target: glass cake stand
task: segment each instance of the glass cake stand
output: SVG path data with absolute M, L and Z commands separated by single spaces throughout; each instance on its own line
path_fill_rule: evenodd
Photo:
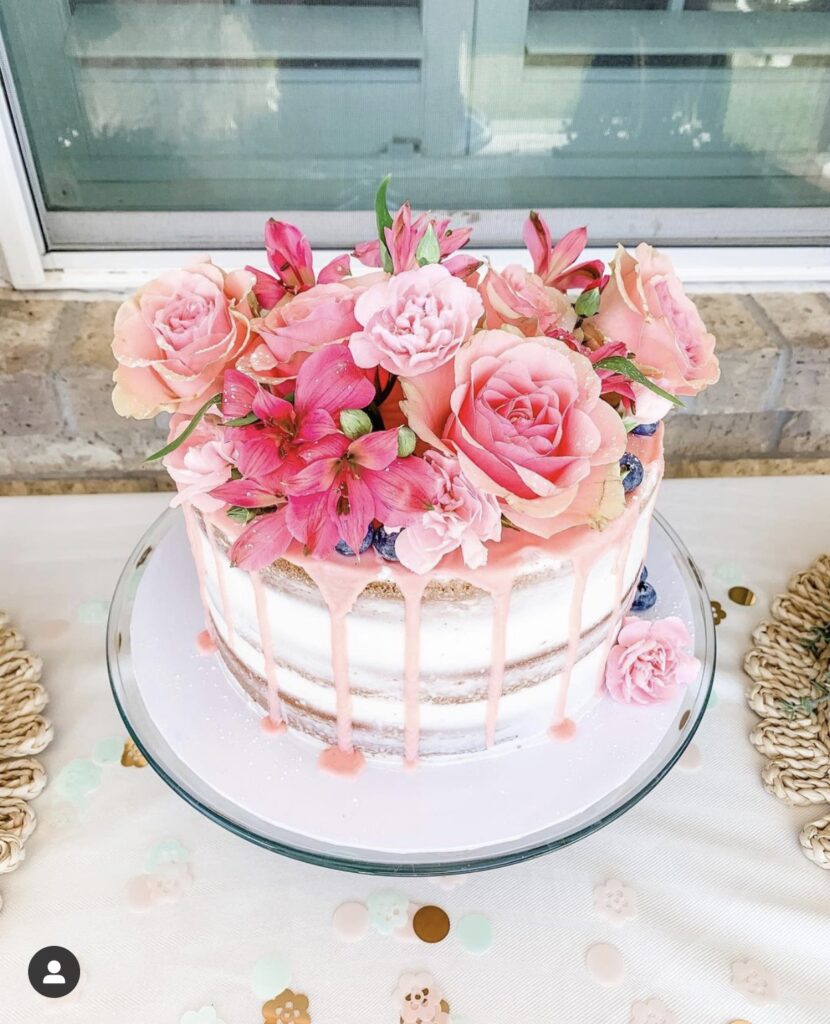
M 660 596 L 652 615 L 678 615 L 688 624 L 701 665 L 700 677 L 671 703 L 636 708 L 604 700 L 578 722 L 577 737 L 565 743 L 545 739 L 519 748 L 466 760 L 422 764 L 413 772 L 398 765 L 370 763 L 354 778 L 333 777 L 317 769 L 318 746 L 293 734 L 269 735 L 242 693 L 231 684 L 216 656 L 199 656 L 194 639 L 205 624 L 181 513 L 169 509 L 146 531 L 122 571 L 111 606 L 107 632 L 107 662 L 114 698 L 128 731 L 152 767 L 176 793 L 214 821 L 250 841 L 287 856 L 338 869 L 377 874 L 437 875 L 477 871 L 517 862 L 559 849 L 605 826 L 641 800 L 671 769 L 695 734 L 708 700 L 715 667 L 715 634 L 708 596 L 698 570 L 679 538 L 658 514 L 654 518 L 647 560 L 649 576 Z

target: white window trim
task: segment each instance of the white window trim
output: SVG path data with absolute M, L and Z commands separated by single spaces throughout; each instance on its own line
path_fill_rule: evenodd
M 5 264 L 13 288 L 30 290 L 111 291 L 121 292 L 133 288 L 164 269 L 188 263 L 200 250 L 119 251 L 99 250 L 71 251 L 47 250 L 7 101 L 0 95 L 0 265 Z M 823 246 L 662 246 L 672 256 L 679 274 L 692 290 L 736 290 L 741 291 L 826 289 L 830 284 L 830 248 Z M 263 251 L 213 250 L 212 257 L 221 266 L 265 265 Z M 503 248 L 488 250 L 467 250 L 485 256 L 498 266 L 528 260 L 525 249 Z M 609 248 L 591 248 L 585 256 L 609 259 L 613 250 Z M 319 249 L 314 257 L 321 267 L 332 257 L 333 251 Z M 816 220 L 827 221 L 828 210 L 816 210 Z

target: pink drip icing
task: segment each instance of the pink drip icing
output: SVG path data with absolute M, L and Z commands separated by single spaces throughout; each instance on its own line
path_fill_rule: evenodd
M 419 691 L 420 653 L 420 628 L 422 599 L 427 582 L 424 578 L 413 574 L 410 580 L 403 581 L 399 579 L 405 603 L 405 651 L 404 674 L 404 761 L 407 766 L 414 767 L 418 760 L 420 728 Z
M 217 646 L 213 637 L 208 629 L 204 629 L 197 634 L 196 639 L 196 645 L 198 653 L 204 656 L 214 654 L 217 650 Z
M 565 711 L 572 672 L 577 659 L 579 643 L 581 636 L 583 600 L 587 578 L 593 565 L 593 559 L 583 559 L 574 557 L 573 562 L 574 581 L 570 607 L 567 648 L 558 688 L 551 734 L 556 736 L 556 730 L 565 723 Z
M 633 539 L 634 528 L 627 530 L 622 530 L 614 568 L 614 583 L 615 591 L 614 608 L 619 609 L 623 593 L 626 569 Z M 620 616 L 615 612 L 611 617 L 608 632 L 604 640 L 598 673 L 596 692 L 600 694 L 604 691 L 605 669 L 608 656 L 618 632 L 620 625 Z M 638 496 L 634 495 L 633 502 L 638 501 Z M 635 526 L 637 520 L 632 520 Z
M 197 575 L 200 598 L 204 611 L 206 624 L 210 626 L 210 617 L 206 585 L 206 572 L 204 560 L 204 554 L 201 542 L 200 531 L 193 507 L 190 503 L 183 503 L 183 510 L 187 534 L 194 560 Z
M 268 715 L 267 720 L 274 727 L 272 731 L 284 731 L 285 727 L 280 712 L 280 700 L 276 664 L 273 653 L 273 639 L 269 621 L 263 583 L 259 572 L 251 572 L 249 575 L 254 596 L 258 627 L 260 634 L 260 644 L 264 660 L 265 673 L 268 689 Z
M 216 541 L 215 528 L 207 524 L 206 533 L 214 559 L 222 608 L 222 612 L 226 630 L 226 641 L 228 646 L 232 651 L 234 644 L 234 634 L 232 618 L 230 609 L 231 605 L 227 589 L 226 573 L 223 565 L 219 546 Z
M 554 739 L 564 742 L 570 741 L 575 737 L 577 729 L 575 724 L 570 718 L 564 718 L 560 723 L 551 727 L 550 734 Z
M 281 720 L 275 722 L 269 714 L 263 717 L 260 722 L 261 731 L 269 735 L 275 735 L 284 733 L 287 729 L 285 722 Z
M 363 753 L 355 748 L 345 751 L 336 746 L 332 746 L 325 749 L 321 754 L 318 761 L 318 766 L 323 770 L 331 774 L 346 776 L 353 776 L 358 774 L 364 766 L 365 761 Z
M 491 666 L 488 684 L 488 694 L 485 725 L 485 743 L 488 748 L 494 745 L 498 715 L 498 710 L 502 692 L 506 654 L 506 636 L 510 599 L 513 581 L 512 577 L 505 589 L 492 592 L 493 608 L 491 651 Z

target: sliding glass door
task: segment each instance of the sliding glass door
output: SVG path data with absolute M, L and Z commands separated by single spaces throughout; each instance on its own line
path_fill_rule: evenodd
M 248 246 L 257 240 L 264 212 L 296 212 L 317 244 L 345 244 L 371 228 L 371 200 L 379 177 L 392 172 L 394 197 L 410 196 L 416 206 L 455 210 L 480 226 L 476 238 L 486 245 L 518 242 L 519 210 L 584 211 L 597 237 L 611 239 L 647 233 L 673 242 L 815 241 L 830 234 L 830 0 L 307 0 L 36 0 L 0 0 L 4 80 L 48 240 L 52 247 Z

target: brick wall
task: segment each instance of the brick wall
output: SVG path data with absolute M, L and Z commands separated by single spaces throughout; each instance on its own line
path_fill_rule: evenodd
M 825 396 L 830 383 L 830 297 L 824 293 L 789 293 L 696 295 L 705 322 L 717 336 L 722 373 L 721 382 L 671 416 L 667 432 L 668 472 L 680 475 L 738 472 L 826 471 L 830 470 L 830 410 Z M 16 483 L 59 479 L 65 484 L 119 480 L 122 486 L 155 488 L 166 484 L 159 468 L 143 465 L 144 456 L 164 442 L 164 421 L 125 421 L 115 415 L 110 402 L 112 358 L 109 346 L 117 300 L 47 298 L 12 292 L 0 292 L 0 487 L 14 491 Z

